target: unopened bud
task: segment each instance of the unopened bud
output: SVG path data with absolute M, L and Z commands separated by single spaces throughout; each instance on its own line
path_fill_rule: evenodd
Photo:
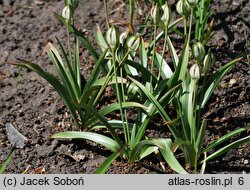
M 200 62 L 201 62 L 203 58 L 204 58 L 206 53 L 205 50 L 204 45 L 203 47 L 202 43 L 198 42 L 194 44 L 192 48 L 192 52 L 193 58 L 199 61 Z
M 191 8 L 189 4 L 188 4 L 186 0 L 179 0 L 176 5 L 176 11 L 181 15 L 186 17 L 187 19 L 191 13 Z
M 66 21 L 70 20 L 70 7 L 69 6 L 65 6 L 62 11 L 62 16 Z
M 119 36 L 114 26 L 110 27 L 106 33 L 106 40 L 112 50 L 115 50 L 117 47 L 119 43 Z
M 212 52 L 208 51 L 210 52 L 205 56 L 203 63 L 204 69 L 204 73 L 207 74 L 210 68 L 214 65 L 216 60 L 215 57 Z
M 166 27 L 167 27 L 169 22 L 170 22 L 171 16 L 171 11 L 170 7 L 169 7 L 167 2 L 162 6 L 163 14 L 161 18 L 161 19 L 163 22 L 165 26 Z
M 198 2 L 198 0 L 187 0 L 187 1 L 191 7 L 194 7 Z
M 198 64 L 194 64 L 190 69 L 190 75 L 192 79 L 196 81 L 200 79 L 200 69 Z
M 120 40 L 119 38 L 120 44 L 124 45 L 124 43 L 125 43 L 129 33 L 127 30 L 126 32 L 122 32 L 120 35 Z
M 130 36 L 127 41 L 127 47 L 132 51 L 136 51 L 138 48 L 140 44 L 140 39 L 141 41 L 140 36 L 136 35 L 132 35 L 134 36 Z
M 121 47 L 117 48 L 115 53 L 116 59 L 119 63 L 123 61 L 124 57 L 125 57 L 127 52 L 126 48 L 123 47 L 123 46 L 119 46 Z
M 162 13 L 162 11 L 160 7 L 156 4 L 157 5 L 154 5 L 151 9 L 151 16 L 154 23 L 154 24 L 158 24 L 160 20 Z

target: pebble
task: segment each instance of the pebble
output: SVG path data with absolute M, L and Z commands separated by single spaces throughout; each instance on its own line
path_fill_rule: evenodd
M 236 79 L 231 79 L 229 82 L 230 85 L 232 86 L 237 83 Z
M 248 160 L 244 160 L 244 165 L 246 165 L 250 162 Z

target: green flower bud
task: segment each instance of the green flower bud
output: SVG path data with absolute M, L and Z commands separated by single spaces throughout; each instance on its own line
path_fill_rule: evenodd
M 111 27 L 110 27 L 106 33 L 106 40 L 112 50 L 115 50 L 117 47 L 119 43 L 119 36 L 118 32 L 117 32 L 115 27 L 113 26 Z
M 126 32 L 122 32 L 120 35 L 120 40 L 119 38 L 120 44 L 124 45 L 124 43 L 125 43 L 129 33 L 127 30 Z
M 170 22 L 171 16 L 171 11 L 170 7 L 169 7 L 167 2 L 162 6 L 163 14 L 161 18 L 161 19 L 163 22 L 165 26 L 166 27 L 167 27 L 169 22 Z
M 136 51 L 138 48 L 140 44 L 140 36 L 136 35 L 132 35 L 134 36 L 130 36 L 127 41 L 126 44 L 127 42 L 127 47 L 132 51 Z
M 205 57 L 203 63 L 204 69 L 204 73 L 206 74 L 208 73 L 210 68 L 214 65 L 216 60 L 215 57 L 212 52 L 209 51 L 207 55 Z
M 191 7 L 194 7 L 198 2 L 198 0 L 187 0 L 187 1 Z
M 155 5 L 151 8 L 151 17 L 154 23 L 154 24 L 158 24 L 160 20 L 162 14 L 162 10 L 157 4 Z
M 127 49 L 122 46 L 118 47 L 120 48 L 117 48 L 115 53 L 116 59 L 119 63 L 122 62 L 122 61 L 124 58 L 127 52 Z
M 202 43 L 198 42 L 194 44 L 192 48 L 192 52 L 193 58 L 199 61 L 200 62 L 202 61 L 206 54 L 206 52 L 204 46 L 203 47 Z
M 62 11 L 62 16 L 66 21 L 70 20 L 70 15 L 71 15 L 70 11 L 70 7 L 69 6 L 65 6 Z
M 191 8 L 189 4 L 188 4 L 186 0 L 179 0 L 176 5 L 176 11 L 181 15 L 186 17 L 187 18 L 191 13 Z
M 196 81 L 200 79 L 200 69 L 198 64 L 196 64 L 192 65 L 192 67 L 190 68 L 190 72 L 189 72 L 192 79 L 193 80 L 195 80 Z

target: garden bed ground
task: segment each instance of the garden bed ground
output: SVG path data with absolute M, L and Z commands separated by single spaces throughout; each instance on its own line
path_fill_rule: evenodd
M 10 121 L 28 140 L 27 145 L 22 149 L 17 150 L 13 160 L 7 168 L 6 173 L 23 173 L 26 169 L 26 173 L 90 173 L 103 162 L 110 152 L 89 142 L 79 141 L 59 141 L 50 139 L 51 135 L 57 132 L 74 129 L 71 123 L 63 103 L 55 92 L 47 82 L 34 73 L 16 68 L 2 63 L 6 61 L 14 61 L 19 58 L 32 61 L 53 72 L 52 66 L 43 50 L 47 42 L 55 42 L 55 35 L 63 41 L 66 37 L 65 29 L 53 15 L 53 11 L 58 12 L 63 8 L 63 0 L 49 0 L 45 1 L 37 0 L 0 0 L 0 132 L 0 137 L 2 141 L 0 145 L 0 162 L 1 164 L 12 147 L 7 139 L 4 124 Z M 244 126 L 250 122 L 250 71 L 246 60 L 237 64 L 223 80 L 209 102 L 206 114 L 209 121 L 207 140 L 215 139 L 231 130 Z M 213 2 L 212 9 L 215 20 L 215 29 L 216 33 L 210 45 L 217 58 L 216 67 L 221 66 L 245 50 L 246 40 L 250 41 L 250 0 L 222 0 Z M 250 172 L 250 143 L 231 151 L 216 161 L 210 162 L 207 166 L 207 173 L 235 173 Z M 101 28 L 105 28 L 103 2 L 99 0 L 92 1 L 80 0 L 79 15 L 78 23 L 82 30 L 91 38 L 93 28 L 95 23 L 99 23 Z M 152 156 L 138 163 L 128 164 L 122 160 L 115 161 L 107 173 L 172 173 L 170 169 L 163 170 L 156 157 Z M 121 18 L 126 10 L 120 0 L 109 2 L 112 17 Z M 82 48 L 83 75 L 87 78 L 93 66 L 93 62 L 86 50 Z M 168 133 L 166 127 L 158 123 L 160 127 L 148 129 L 147 134 L 158 137 L 166 137 Z

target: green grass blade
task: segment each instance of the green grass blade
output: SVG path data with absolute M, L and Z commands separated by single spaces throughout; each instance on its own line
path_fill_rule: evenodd
M 53 135 L 51 138 L 58 139 L 82 139 L 89 140 L 101 145 L 110 150 L 114 152 L 118 151 L 120 149 L 120 145 L 117 142 L 110 138 L 103 135 L 92 132 L 88 132 L 72 131 L 67 131 L 65 132 L 61 132 Z
M 16 149 L 12 149 L 10 153 L 7 158 L 1 166 L 0 164 L 0 174 L 3 174 L 6 168 L 11 161 L 13 157 L 15 150 Z

